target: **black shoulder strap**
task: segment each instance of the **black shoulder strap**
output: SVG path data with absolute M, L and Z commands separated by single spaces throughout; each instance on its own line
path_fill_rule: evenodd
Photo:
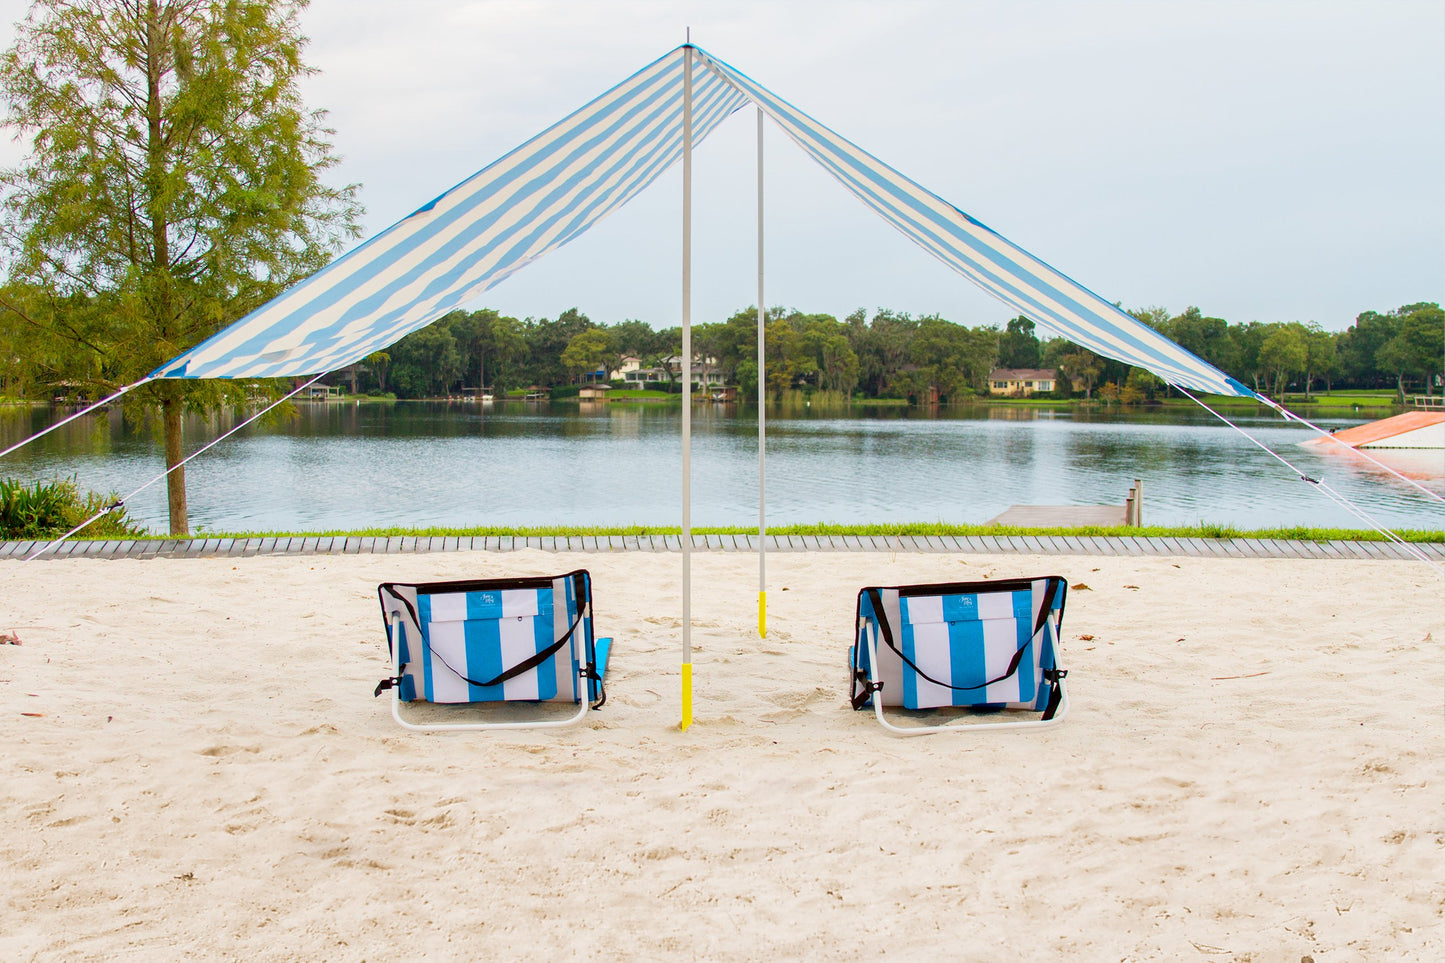
M 1066 580 L 1057 576 L 1050 576 L 1045 579 L 1046 584 L 1040 612 L 1034 624 L 1034 633 L 1037 634 L 1051 616 L 1056 596 L 1058 597 L 1059 607 L 1062 611 L 1066 598 L 1068 585 Z
M 387 597 L 405 608 L 414 623 L 420 620 L 416 609 L 410 601 L 396 591 L 396 583 L 384 583 L 378 586 L 378 594 L 381 604 L 383 619 L 389 634 L 390 624 L 389 611 L 395 610 L 394 606 L 388 608 L 387 603 Z

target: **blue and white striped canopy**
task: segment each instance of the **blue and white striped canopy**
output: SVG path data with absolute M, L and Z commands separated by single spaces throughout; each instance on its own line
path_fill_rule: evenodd
M 568 242 L 639 193 L 681 157 L 686 46 L 672 51 L 558 123 L 234 324 L 151 373 L 158 378 L 244 378 L 293 376 L 329 371 L 356 362 L 471 301 L 527 264 Z M 1253 397 L 1251 390 L 1075 282 L 792 106 L 723 61 L 693 47 L 693 144 L 698 144 L 731 113 L 752 101 L 859 199 L 925 250 L 1016 311 L 1101 355 L 1146 368 L 1173 385 L 1211 393 Z

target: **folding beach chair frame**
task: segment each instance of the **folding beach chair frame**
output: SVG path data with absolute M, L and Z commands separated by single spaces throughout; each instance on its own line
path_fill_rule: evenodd
M 883 634 L 886 643 L 902 658 L 902 653 L 892 641 L 892 630 L 887 621 L 887 615 L 879 601 L 882 591 L 889 590 L 907 593 L 908 597 L 1000 591 L 1011 585 L 1016 587 L 1038 579 L 1021 579 L 913 585 L 892 587 L 866 587 L 859 592 L 855 618 L 856 644 L 866 644 L 869 659 L 866 690 L 856 693 L 862 674 L 858 668 L 856 648 L 853 655 L 854 709 L 860 708 L 870 702 L 879 723 L 893 735 L 914 736 L 949 730 L 962 731 L 1047 728 L 1062 722 L 1069 710 L 1069 701 L 1064 679 L 1068 672 L 1059 666 L 1059 644 L 1063 605 L 1067 591 L 1067 581 L 1059 576 L 1048 576 L 1057 595 L 1058 607 L 1048 606 L 1044 618 L 1031 636 L 1030 644 L 1038 646 L 1039 658 L 1043 659 L 1042 646 L 1048 645 L 1055 667 L 1043 674 L 1052 687 L 1050 699 L 1040 718 L 989 722 L 969 722 L 957 719 L 937 725 L 921 726 L 897 726 L 885 717 L 881 695 L 884 684 L 879 678 L 878 637 Z M 982 688 L 1010 677 L 1017 670 L 1018 656 L 1013 664 L 1002 676 L 972 688 Z M 863 615 L 862 600 L 871 593 L 870 604 L 876 618 L 870 619 Z M 1028 646 L 1022 646 L 1017 652 L 1022 653 Z
M 577 592 L 577 614 L 563 640 L 570 653 L 573 677 L 581 696 L 577 713 L 561 719 L 543 719 L 502 722 L 438 723 L 416 723 L 404 719 L 401 711 L 400 684 L 406 664 L 400 662 L 400 633 L 404 631 L 404 619 L 399 607 L 386 608 L 387 590 L 396 587 L 426 590 L 431 594 L 444 589 L 460 592 L 540 586 L 544 582 L 554 582 L 555 578 L 531 577 L 428 583 L 384 583 L 377 588 L 386 620 L 393 676 L 377 685 L 376 695 L 386 688 L 391 688 L 391 713 L 396 722 L 406 729 L 422 732 L 455 731 L 561 729 L 580 725 L 590 710 L 600 708 L 606 700 L 605 688 L 596 664 L 596 648 L 589 617 L 592 605 L 590 572 L 577 570 L 558 577 L 570 580 L 584 589 Z M 513 666 L 492 682 L 499 683 L 522 666 Z M 484 702 L 467 702 L 454 705 L 478 706 L 488 704 Z M 591 699 L 593 681 L 599 696 L 596 700 Z

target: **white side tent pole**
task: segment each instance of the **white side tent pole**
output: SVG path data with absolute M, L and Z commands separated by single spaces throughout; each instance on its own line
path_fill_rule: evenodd
M 757 111 L 757 275 L 758 291 L 757 296 L 758 340 L 757 347 L 758 409 L 759 591 L 758 628 L 760 638 L 766 637 L 766 547 L 765 498 L 766 380 L 765 357 L 764 245 L 763 110 L 759 107 Z
M 690 574 L 691 562 L 690 487 L 691 451 L 691 340 L 690 317 L 691 252 L 692 108 L 693 48 L 689 44 L 684 52 L 682 177 L 683 182 L 682 243 L 682 487 L 681 549 L 682 553 L 682 642 L 681 689 L 682 715 L 679 727 L 685 731 L 692 722 L 691 594 Z

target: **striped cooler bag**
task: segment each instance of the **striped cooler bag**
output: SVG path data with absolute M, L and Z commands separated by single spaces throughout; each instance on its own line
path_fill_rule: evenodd
M 530 727 L 570 724 L 606 700 L 603 679 L 611 639 L 593 639 L 590 573 L 580 570 L 562 576 L 462 581 L 417 584 L 385 583 L 378 588 L 395 674 L 377 685 L 376 694 L 392 688 L 396 720 L 409 728 L 461 728 Z M 481 723 L 439 726 L 410 724 L 400 716 L 398 703 L 413 701 L 444 704 L 502 702 L 560 702 L 580 704 L 578 716 L 561 721 Z
M 944 726 L 895 727 L 883 717 L 883 706 L 916 710 L 962 707 L 977 710 L 1013 709 L 1041 713 L 1040 717 L 996 723 L 1002 725 L 1046 724 L 1061 720 L 1068 707 L 1058 655 L 1058 643 L 1067 584 L 1063 578 L 1052 576 L 1043 578 L 865 588 L 858 594 L 855 641 L 850 651 L 853 707 L 859 709 L 872 706 L 883 724 L 892 730 L 913 733 L 935 731 Z

